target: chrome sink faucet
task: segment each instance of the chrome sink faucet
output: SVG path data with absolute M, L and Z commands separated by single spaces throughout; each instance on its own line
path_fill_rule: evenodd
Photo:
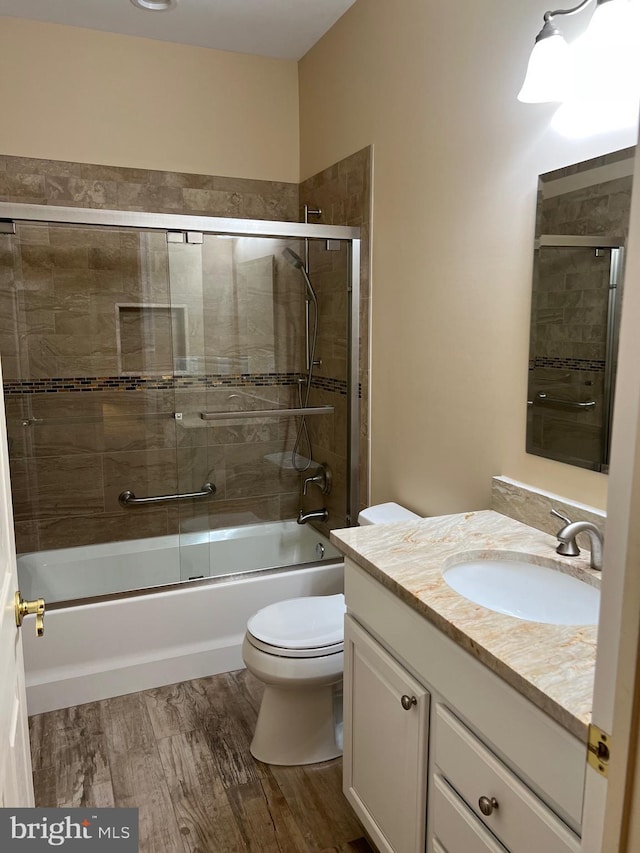
M 576 536 L 581 533 L 586 533 L 589 537 L 591 546 L 590 557 L 590 564 L 592 568 L 601 571 L 603 563 L 602 559 L 604 539 L 602 533 L 596 525 L 588 521 L 572 521 L 555 510 L 551 510 L 550 514 L 564 521 L 565 525 L 557 532 L 558 545 L 555 550 L 559 555 L 570 556 L 576 556 L 581 553 L 576 541 Z

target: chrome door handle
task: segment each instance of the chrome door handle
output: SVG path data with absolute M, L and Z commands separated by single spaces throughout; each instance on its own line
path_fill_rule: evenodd
M 36 633 L 37 637 L 42 637 L 44 633 L 44 625 L 45 603 L 44 599 L 40 598 L 31 601 L 27 601 L 23 599 L 19 590 L 15 594 L 14 599 L 16 626 L 21 628 L 23 620 L 26 615 L 36 615 Z

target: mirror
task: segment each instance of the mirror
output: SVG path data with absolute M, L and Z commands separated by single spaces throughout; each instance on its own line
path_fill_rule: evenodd
M 635 148 L 629 148 L 541 175 L 538 186 L 531 314 L 526 451 L 530 453 L 601 472 L 608 472 L 610 433 L 615 382 L 619 322 L 622 297 L 624 250 L 627 241 Z

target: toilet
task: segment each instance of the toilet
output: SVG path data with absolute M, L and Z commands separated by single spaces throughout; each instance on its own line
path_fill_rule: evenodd
M 290 599 L 266 606 L 249 618 L 242 648 L 242 656 L 247 668 L 265 687 L 250 751 L 258 761 L 276 765 L 303 765 L 326 761 L 342 755 L 342 683 L 344 660 L 344 616 L 346 609 L 344 595 L 340 593 L 335 595 L 313 596 Z M 376 524 L 420 519 L 417 515 L 393 502 L 363 509 L 358 518 L 360 524 Z

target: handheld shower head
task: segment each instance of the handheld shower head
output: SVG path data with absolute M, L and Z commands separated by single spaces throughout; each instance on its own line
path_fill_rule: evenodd
M 305 263 L 297 253 L 287 246 L 282 252 L 282 256 L 291 266 L 300 271 L 306 285 L 307 293 L 305 304 L 306 320 L 306 365 L 307 375 L 304 381 L 304 394 L 302 388 L 302 384 L 298 384 L 298 396 L 300 405 L 303 409 L 308 406 L 314 366 L 322 363 L 315 360 L 315 355 L 318 332 L 318 323 L 319 315 L 317 298 L 306 268 Z M 307 428 L 304 414 L 299 423 L 297 434 L 291 455 L 293 468 L 299 472 L 307 470 L 311 464 L 312 454 L 311 440 Z M 308 449 L 308 458 L 303 469 L 299 467 L 297 461 L 298 448 L 302 439 L 304 435 Z M 310 306 L 312 302 L 314 307 L 314 322 L 312 339 L 310 331 Z M 306 256 L 308 257 L 308 241 L 305 239 Z
M 296 252 L 291 249 L 287 247 L 283 250 L 282 254 L 289 264 L 296 268 L 300 269 L 304 269 L 304 263 L 300 256 Z
M 317 298 L 304 264 L 302 258 L 293 250 L 287 247 L 282 252 L 283 257 L 295 268 L 300 270 L 304 278 L 310 297 L 317 309 Z

